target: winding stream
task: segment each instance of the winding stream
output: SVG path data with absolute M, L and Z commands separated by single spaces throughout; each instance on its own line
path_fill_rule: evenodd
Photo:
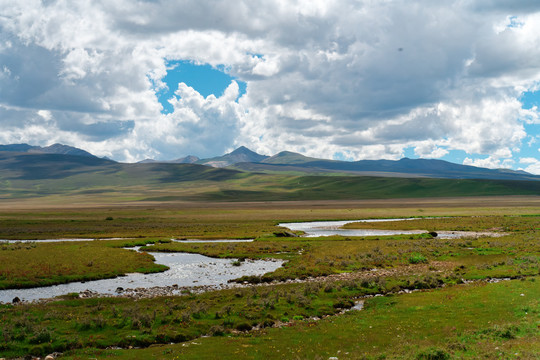
M 300 222 L 298 223 L 281 223 L 277 226 L 285 227 L 293 231 L 303 231 L 305 237 L 333 236 L 333 235 L 350 236 L 383 236 L 405 234 L 419 234 L 428 232 L 423 230 L 386 230 L 364 229 L 341 229 L 345 224 L 359 222 L 371 222 L 392 221 L 413 220 L 411 219 L 369 219 L 367 220 L 357 220 L 335 221 Z
M 120 287 L 125 289 L 163 287 L 176 286 L 180 287 L 193 286 L 219 286 L 225 284 L 230 280 L 247 275 L 259 275 L 276 270 L 284 263 L 280 260 L 259 260 L 255 261 L 245 260 L 239 267 L 232 264 L 237 259 L 216 259 L 197 254 L 181 253 L 150 253 L 155 257 L 156 263 L 169 266 L 170 269 L 164 272 L 151 274 L 131 273 L 118 278 L 81 282 L 75 282 L 53 286 L 25 289 L 16 289 L 0 290 L 0 303 L 9 303 L 16 297 L 22 300 L 29 301 L 53 297 L 70 293 L 80 293 L 88 290 L 103 294 L 116 294 L 116 290 Z
M 342 229 L 345 224 L 361 222 L 378 222 L 416 220 L 416 218 L 397 218 L 395 219 L 370 219 L 356 220 L 334 221 L 301 222 L 295 223 L 281 223 L 277 226 L 285 227 L 293 231 L 304 231 L 303 237 L 307 237 L 332 236 L 336 235 L 343 236 L 385 236 L 411 234 L 420 234 L 427 233 L 427 230 L 388 230 L 366 229 Z M 506 235 L 503 233 L 499 233 L 486 231 L 482 232 L 454 231 L 437 231 L 437 238 L 442 239 L 454 239 L 467 237 L 488 236 L 496 237 Z
M 18 289 L 0 290 L 0 303 L 9 303 L 16 297 L 22 300 L 29 301 L 53 297 L 70 293 L 79 293 L 88 291 L 104 294 L 117 294 L 117 288 L 130 289 L 143 288 L 148 289 L 156 287 L 172 287 L 176 288 L 199 286 L 217 286 L 224 285 L 230 280 L 249 275 L 260 275 L 274 271 L 283 264 L 283 260 L 262 260 L 242 262 L 240 266 L 234 266 L 233 262 L 237 259 L 216 259 L 197 254 L 181 253 L 150 253 L 155 257 L 156 263 L 166 265 L 171 269 L 164 272 L 152 274 L 131 273 L 121 277 L 110 279 L 82 282 L 75 282 L 66 284 L 28 289 Z M 412 217 L 407 219 L 378 219 L 289 223 L 282 223 L 278 225 L 294 231 L 303 231 L 307 237 L 330 236 L 334 235 L 349 236 L 379 236 L 426 233 L 426 230 L 385 230 L 363 229 L 343 229 L 344 224 L 356 222 L 372 222 L 414 220 Z M 479 233 L 452 231 L 442 231 L 437 233 L 439 238 L 447 239 L 471 236 L 501 236 L 501 234 L 487 232 Z M 180 242 L 248 242 L 254 239 L 230 240 L 172 240 Z M 37 242 L 70 241 L 88 241 L 93 239 L 50 239 Z M 10 240 L 7 242 L 15 242 L 18 240 Z

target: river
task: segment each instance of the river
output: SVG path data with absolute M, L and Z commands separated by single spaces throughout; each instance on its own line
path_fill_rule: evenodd
M 280 260 L 248 260 L 241 262 L 239 267 L 232 264 L 237 259 L 216 259 L 197 254 L 181 253 L 150 253 L 155 257 L 156 263 L 168 266 L 169 270 L 163 272 L 150 274 L 132 273 L 116 278 L 82 282 L 75 282 L 52 286 L 24 289 L 16 289 L 0 290 L 0 303 L 10 302 L 16 297 L 22 300 L 28 301 L 54 297 L 70 293 L 80 293 L 88 290 L 103 294 L 115 294 L 118 287 L 126 289 L 140 288 L 163 287 L 178 285 L 178 287 L 195 286 L 219 286 L 225 284 L 230 280 L 247 275 L 261 275 L 274 271 L 284 263 Z
M 131 289 L 136 288 L 168 287 L 177 285 L 178 287 L 201 286 L 219 286 L 225 284 L 230 280 L 249 275 L 261 275 L 274 271 L 284 263 L 280 260 L 262 260 L 242 262 L 240 266 L 234 266 L 233 262 L 237 259 L 216 259 L 197 254 L 179 253 L 150 253 L 156 258 L 156 263 L 169 266 L 169 270 L 160 273 L 150 274 L 131 273 L 117 278 L 83 282 L 75 282 L 66 284 L 37 288 L 9 290 L 0 290 L 0 303 L 10 302 L 16 297 L 28 301 L 49 298 L 70 293 L 80 293 L 88 290 L 103 294 L 116 294 L 117 288 Z M 412 217 L 407 219 L 381 219 L 284 223 L 278 225 L 294 231 L 303 231 L 307 237 L 330 236 L 334 235 L 349 236 L 384 236 L 404 234 L 419 234 L 428 232 L 424 230 L 384 230 L 362 229 L 341 229 L 345 224 L 355 222 L 369 222 L 415 220 Z M 447 239 L 471 236 L 501 236 L 496 233 L 475 233 L 452 231 L 442 231 L 437 234 L 439 238 Z M 236 240 L 196 240 L 172 240 L 184 242 L 248 242 L 254 239 Z M 63 239 L 57 240 L 51 239 L 46 241 L 88 241 L 92 239 Z

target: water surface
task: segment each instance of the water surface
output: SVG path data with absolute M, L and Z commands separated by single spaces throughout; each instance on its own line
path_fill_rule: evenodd
M 368 229 L 342 229 L 345 224 L 361 222 L 380 222 L 395 221 L 416 220 L 416 218 L 395 218 L 393 219 L 368 219 L 356 220 L 334 221 L 301 222 L 295 223 L 282 223 L 278 225 L 289 229 L 293 231 L 303 231 L 305 237 L 334 236 L 334 235 L 347 236 L 356 236 L 360 237 L 371 236 L 385 236 L 427 233 L 427 230 L 390 230 Z M 471 237 L 486 236 L 497 237 L 505 235 L 505 233 L 501 233 L 485 231 L 481 232 L 453 231 L 437 231 L 437 238 L 444 239 L 455 239 Z
M 405 234 L 419 234 L 428 232 L 423 230 L 387 230 L 365 229 L 344 229 L 342 228 L 345 224 L 359 222 L 373 222 L 392 221 L 413 220 L 411 219 L 367 219 L 363 220 L 328 221 L 326 221 L 290 223 L 282 223 L 277 225 L 288 228 L 293 231 L 303 231 L 306 237 L 333 236 L 333 235 L 350 236 L 385 236 Z
M 115 294 L 118 287 L 126 289 L 141 288 L 163 287 L 176 285 L 180 287 L 206 285 L 218 286 L 225 284 L 230 280 L 247 275 L 260 275 L 277 270 L 284 262 L 280 260 L 260 260 L 254 261 L 246 260 L 239 266 L 233 266 L 234 259 L 216 259 L 197 254 L 179 253 L 150 253 L 156 258 L 156 263 L 169 266 L 171 268 L 165 272 L 150 274 L 132 273 L 118 278 L 81 282 L 75 282 L 66 284 L 28 289 L 0 290 L 0 302 L 10 302 L 16 297 L 28 301 L 46 298 L 50 298 L 71 293 L 79 293 L 88 290 L 104 294 Z

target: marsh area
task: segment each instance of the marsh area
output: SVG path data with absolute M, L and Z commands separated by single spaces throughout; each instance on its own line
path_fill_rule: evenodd
M 389 207 L 387 202 L 368 208 L 351 204 L 239 204 L 185 209 L 166 207 L 159 209 L 126 208 L 107 210 L 107 221 L 101 209 L 23 211 L 2 213 L 1 239 L 72 239 L 117 238 L 105 241 L 7 242 L 0 245 L 0 284 L 5 290 L 27 286 L 82 283 L 82 288 L 64 291 L 72 294 L 45 301 L 0 304 L 2 324 L 0 354 L 7 358 L 62 352 L 65 359 L 101 358 L 112 359 L 145 358 L 211 358 L 218 352 L 224 359 L 279 358 L 303 354 L 303 358 L 434 358 L 508 358 L 517 352 L 521 358 L 535 358 L 540 352 L 538 346 L 540 246 L 538 240 L 540 206 L 513 204 L 502 198 L 501 203 L 479 209 L 476 202 L 434 201 L 430 207 L 424 200 L 421 208 L 406 201 L 399 207 Z M 135 275 L 143 286 L 154 285 L 159 275 L 171 278 L 162 284 L 170 291 L 150 297 L 128 295 Z M 182 285 L 181 276 L 192 272 L 201 278 L 217 277 L 220 283 L 228 282 L 228 277 L 237 278 L 241 286 L 213 287 L 193 278 Z M 93 282 L 105 284 L 99 294 L 80 298 Z M 276 267 L 239 275 L 240 271 L 259 263 Z M 312 234 L 316 231 L 363 231 L 360 236 L 343 233 Z M 427 232 L 466 234 L 452 238 L 434 237 Z M 175 274 L 173 263 L 179 261 L 186 266 Z M 367 217 L 378 217 L 378 222 L 354 222 Z M 363 301 L 362 311 L 347 311 Z M 142 245 L 147 252 L 125 250 Z M 493 284 L 494 278 L 506 278 L 511 280 Z M 283 237 L 285 226 L 292 235 Z M 198 293 L 196 286 L 209 288 Z M 320 219 L 334 219 L 321 225 Z M 31 290 L 44 294 L 37 286 Z

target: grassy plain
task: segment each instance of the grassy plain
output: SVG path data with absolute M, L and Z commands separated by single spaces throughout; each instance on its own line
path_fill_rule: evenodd
M 142 241 L 120 241 L 112 242 L 98 241 L 94 242 L 30 243 L 0 243 L 0 289 L 21 288 L 52 285 L 76 281 L 84 281 L 115 277 L 126 273 L 135 272 L 148 273 L 165 271 L 168 267 L 154 263 L 154 258 L 149 254 L 118 248 L 122 245 L 133 244 L 140 244 Z
M 539 276 L 523 281 L 517 280 L 491 284 L 461 285 L 447 288 L 392 296 L 370 298 L 366 300 L 362 311 L 351 311 L 339 316 L 328 317 L 318 321 L 311 319 L 299 320 L 281 328 L 265 328 L 255 332 L 202 338 L 177 345 L 166 345 L 135 350 L 108 350 L 88 349 L 66 357 L 70 359 L 87 359 L 91 357 L 102 359 L 253 359 L 328 359 L 332 357 L 340 359 L 537 359 L 540 352 L 540 334 L 538 327 L 540 320 L 540 295 Z
M 540 194 L 540 181 L 535 181 L 413 178 L 403 178 L 368 176 L 353 176 L 349 174 L 327 173 L 323 175 L 287 174 L 268 174 L 245 172 L 222 168 L 218 169 L 192 164 L 121 164 L 94 158 L 67 157 L 55 154 L 17 154 L 0 154 L 0 200 L 41 198 L 46 201 L 57 201 L 59 205 L 101 197 L 102 203 L 152 201 L 158 202 L 181 201 L 214 201 L 227 202 L 250 201 L 281 201 L 371 199 L 393 198 L 507 195 L 527 195 L 534 196 Z
M 408 358 L 431 359 L 468 358 L 536 358 L 540 352 L 539 282 L 540 244 L 540 197 L 468 198 L 307 202 L 207 203 L 155 202 L 114 204 L 105 207 L 97 201 L 59 207 L 53 202 L 0 203 L 0 238 L 31 239 L 76 237 L 88 238 L 129 237 L 137 240 L 107 241 L 70 244 L 20 244 L 0 246 L 1 266 L 8 287 L 17 287 L 32 281 L 57 281 L 56 275 L 86 275 L 89 268 L 95 277 L 107 277 L 126 271 L 147 271 L 152 258 L 117 248 L 127 242 L 155 242 L 172 238 L 256 238 L 255 242 L 230 244 L 156 243 L 152 250 L 195 252 L 217 257 L 280 257 L 290 261 L 274 273 L 242 280 L 265 285 L 172 297 L 134 300 L 123 298 L 79 299 L 71 295 L 50 303 L 0 306 L 0 356 L 44 355 L 54 351 L 64 352 L 67 358 L 149 358 L 164 359 L 187 358 L 299 358 L 326 359 L 331 356 L 341 358 Z M 375 227 L 422 228 L 429 230 L 492 230 L 508 233 L 503 237 L 445 240 L 424 236 L 301 238 L 275 237 L 278 222 L 293 221 L 410 217 L 455 217 L 371 224 Z M 49 260 L 50 271 L 16 273 L 26 268 L 20 259 Z M 377 292 L 388 296 L 365 299 L 365 309 L 331 317 L 352 306 L 355 300 Z M 466 280 L 505 277 L 518 279 L 495 284 L 460 284 Z M 140 350 L 106 350 L 113 346 L 147 348 Z M 390 295 L 405 289 L 422 291 L 410 294 Z M 304 279 L 308 282 L 286 283 L 273 280 Z M 76 254 L 96 256 L 81 262 Z M 179 341 L 178 345 L 145 347 Z

